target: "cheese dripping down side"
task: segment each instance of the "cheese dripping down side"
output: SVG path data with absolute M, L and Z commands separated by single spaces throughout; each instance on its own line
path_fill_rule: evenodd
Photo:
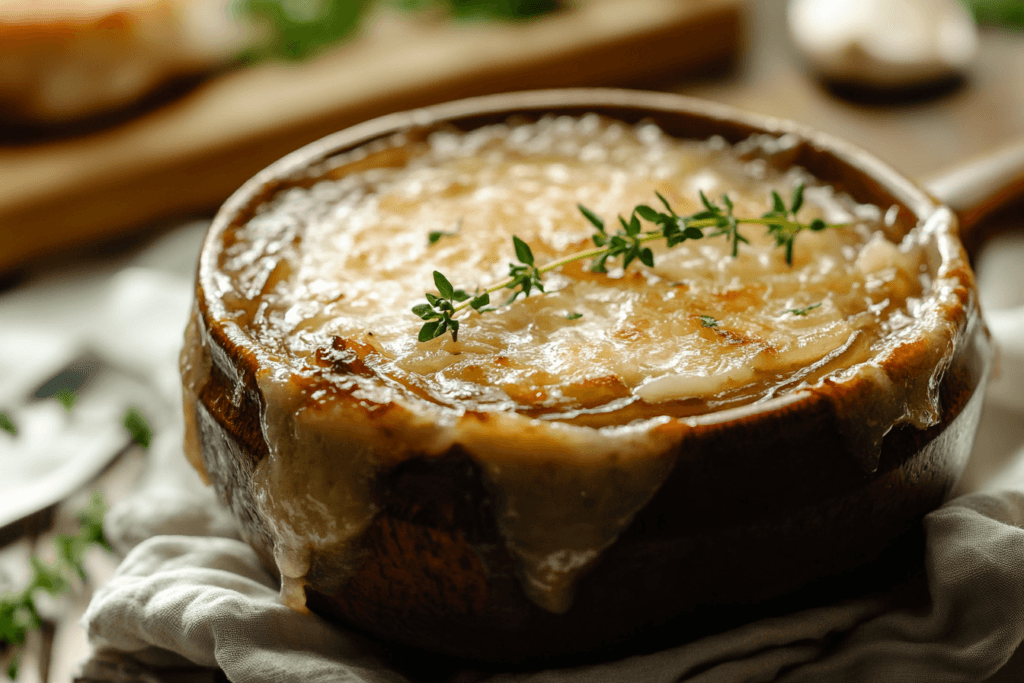
M 934 248 L 927 224 L 902 235 L 893 226 L 895 215 L 855 201 L 797 168 L 780 168 L 794 140 L 761 135 L 732 147 L 717 137 L 703 142 L 672 139 L 649 122 L 633 126 L 592 115 L 490 126 L 472 131 L 438 130 L 396 136 L 335 157 L 309 178 L 269 199 L 249 222 L 231 230 L 220 254 L 218 296 L 241 334 L 261 349 L 262 430 L 270 449 L 252 478 L 255 499 L 274 537 L 275 555 L 292 603 L 302 600 L 298 587 L 314 573 L 343 582 L 359 565 L 361 535 L 378 512 L 371 490 L 376 473 L 410 457 L 433 457 L 457 445 L 473 456 L 502 502 L 497 524 L 519 566 L 525 592 L 539 605 L 556 613 L 569 608 L 575 579 L 618 537 L 672 469 L 667 453 L 693 418 L 857 375 L 882 386 L 891 409 L 870 433 L 850 422 L 865 470 L 873 468 L 871 448 L 893 424 L 909 421 L 922 427 L 937 420 L 936 382 L 909 387 L 889 381 L 876 361 L 915 330 L 933 309 Z M 655 265 L 596 275 L 579 262 L 546 276 L 548 292 L 481 315 L 466 316 L 457 342 L 447 335 L 424 344 L 415 340 L 420 321 L 409 311 L 431 287 L 435 268 L 469 291 L 499 281 L 513 259 L 512 234 L 528 242 L 541 263 L 585 248 L 592 230 L 575 205 L 582 203 L 609 221 L 662 193 L 682 215 L 699 210 L 698 189 L 713 197 L 728 192 L 738 216 L 759 216 L 770 209 L 770 191 L 787 196 L 799 182 L 807 185 L 800 221 L 819 218 L 848 227 L 798 235 L 791 266 L 760 225 L 742 226 L 748 240 L 734 259 L 724 239 L 710 237 L 655 251 Z M 312 572 L 316 563 L 332 562 L 332 572 Z M 450 234 L 431 244 L 428 235 L 436 230 Z

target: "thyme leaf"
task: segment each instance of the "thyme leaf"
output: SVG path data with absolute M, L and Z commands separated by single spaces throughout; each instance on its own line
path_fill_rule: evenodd
M 134 441 L 144 448 L 148 448 L 151 443 L 153 435 L 152 429 L 145 418 L 138 409 L 134 407 L 130 407 L 123 416 L 122 423 Z
M 447 277 L 438 271 L 433 271 L 433 279 L 440 296 L 426 293 L 427 303 L 415 306 L 411 311 L 425 321 L 418 334 L 418 341 L 422 342 L 432 340 L 451 330 L 453 341 L 457 341 L 457 335 L 460 322 L 453 318 L 456 308 L 456 303 L 467 301 L 471 296 L 463 290 L 455 288 Z M 478 301 L 482 297 L 476 297 L 468 305 Z M 478 305 L 483 306 L 486 301 Z

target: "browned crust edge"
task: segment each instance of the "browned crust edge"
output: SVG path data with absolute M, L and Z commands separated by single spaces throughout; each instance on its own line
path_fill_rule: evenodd
M 923 431 L 902 425 L 886 435 L 877 469 L 868 473 L 851 458 L 821 458 L 819 454 L 844 452 L 835 404 L 871 400 L 872 385 L 864 380 L 849 381 L 837 389 L 806 392 L 693 420 L 672 451 L 675 468 L 654 498 L 578 586 L 576 605 L 565 615 L 552 615 L 529 603 L 515 579 L 515 568 L 487 518 L 501 493 L 487 490 L 466 454 L 453 451 L 429 460 L 456 473 L 441 480 L 476 486 L 472 507 L 460 511 L 437 502 L 409 511 L 410 493 L 396 495 L 417 457 L 381 472 L 376 493 L 382 512 L 363 538 L 368 560 L 347 586 L 328 595 L 308 590 L 311 606 L 381 637 L 459 655 L 505 661 L 595 651 L 700 606 L 755 603 L 871 560 L 916 527 L 922 515 L 939 504 L 959 475 L 973 440 L 989 358 L 987 334 L 979 321 L 973 281 L 950 213 L 940 238 L 956 294 L 940 313 L 955 329 L 947 353 L 948 367 L 937 380 L 942 406 L 941 422 Z M 243 335 L 222 325 L 225 309 L 205 294 L 223 232 L 244 223 L 262 201 L 324 158 L 403 128 L 449 120 L 467 128 L 502 120 L 512 113 L 604 113 L 627 121 L 653 117 L 668 133 L 692 138 L 719 134 L 734 142 L 759 132 L 799 136 L 792 161 L 865 202 L 899 206 L 903 227 L 935 217 L 940 208 L 924 193 L 876 159 L 838 140 L 804 127 L 674 95 L 610 90 L 560 90 L 479 98 L 382 118 L 338 133 L 289 155 L 250 180 L 223 206 L 207 237 L 197 276 L 197 310 L 213 352 L 214 376 L 194 406 L 206 467 L 222 499 L 231 506 L 260 557 L 273 570 L 272 542 L 247 495 L 247 480 L 267 449 L 250 420 L 261 413 L 263 399 L 254 381 L 262 351 Z M 895 383 L 911 382 L 936 363 L 935 350 L 908 343 L 885 359 L 884 370 Z M 242 400 L 228 411 L 222 397 L 230 390 Z M 752 574 L 748 567 L 768 555 L 775 561 Z M 440 563 L 432 574 L 430 557 L 458 564 L 462 573 Z M 437 472 L 411 476 L 422 488 Z M 309 576 L 316 585 L 316 561 Z

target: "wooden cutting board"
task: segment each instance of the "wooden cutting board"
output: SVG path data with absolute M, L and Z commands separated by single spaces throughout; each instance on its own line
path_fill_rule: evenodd
M 577 85 L 626 85 L 697 74 L 729 62 L 738 50 L 742 0 L 578 0 L 563 11 L 525 23 L 417 23 L 387 17 L 359 38 L 303 63 L 265 63 L 212 78 L 180 98 L 121 125 L 87 135 L 36 145 L 0 147 L 0 274 L 47 254 L 68 250 L 87 241 L 113 237 L 166 218 L 211 211 L 248 178 L 279 157 L 326 134 L 379 115 L 462 97 L 505 91 Z

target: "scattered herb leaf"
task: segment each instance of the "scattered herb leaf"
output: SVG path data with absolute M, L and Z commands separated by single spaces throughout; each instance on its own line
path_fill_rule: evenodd
M 565 315 L 565 319 L 570 320 L 575 320 L 583 317 L 583 314 L 578 312 L 571 312 Z
M 445 0 L 439 3 L 435 0 L 435 4 L 447 5 L 452 15 L 461 19 L 491 19 L 520 20 L 527 19 L 550 12 L 558 8 L 559 3 L 555 0 Z
M 17 429 L 12 419 L 4 412 L 0 412 L 0 429 L 1 429 L 13 435 L 17 435 Z
M 70 412 L 77 402 L 78 398 L 77 393 L 72 390 L 64 388 L 65 389 L 60 389 L 53 394 L 53 397 L 60 402 L 66 411 Z
M 406 12 L 442 12 L 458 19 L 483 20 L 523 20 L 550 12 L 558 8 L 558 0 L 391 0 L 387 3 L 382 0 L 234 0 L 234 7 L 237 12 L 248 17 L 262 28 L 265 38 L 263 44 L 243 57 L 252 60 L 275 57 L 293 60 L 304 59 L 339 41 L 356 34 L 364 18 L 371 13 L 374 6 L 387 5 Z
M 444 237 L 449 237 L 456 236 L 461 230 L 463 221 L 460 219 L 453 230 L 449 231 L 438 230 L 429 232 L 428 235 L 428 244 L 431 245 L 435 244 Z
M 125 413 L 122 419 L 122 423 L 134 441 L 144 448 L 148 448 L 151 443 L 153 435 L 152 429 L 145 418 L 138 409 L 134 407 L 130 407 Z
M 426 294 L 427 303 L 417 305 L 412 309 L 415 314 L 425 321 L 418 334 L 418 341 L 422 342 L 431 340 L 451 330 L 453 341 L 457 341 L 458 328 L 460 323 L 452 317 L 456 310 L 455 304 L 470 299 L 470 295 L 463 290 L 454 288 L 448 279 L 438 271 L 433 271 L 433 279 L 440 295 Z M 460 308 L 471 305 L 475 308 L 484 305 L 485 301 L 478 306 L 473 304 L 484 298 L 478 296 Z
M 266 37 L 263 45 L 248 56 L 251 60 L 273 56 L 294 60 L 302 59 L 354 33 L 359 26 L 361 17 L 369 3 L 364 0 L 236 0 L 236 9 L 260 25 Z
M 785 313 L 790 313 L 799 316 L 805 316 L 810 311 L 821 306 L 821 302 L 819 302 L 803 308 L 793 309 L 786 310 Z
M 30 558 L 31 577 L 27 586 L 18 592 L 0 594 L 0 649 L 13 648 L 13 653 L 7 667 L 7 676 L 13 680 L 18 676 L 21 649 L 29 633 L 43 625 L 34 597 L 41 590 L 55 596 L 69 589 L 71 583 L 68 575 L 72 572 L 83 580 L 87 577 L 81 561 L 87 549 L 94 545 L 109 551 L 110 547 L 103 535 L 102 522 L 106 507 L 102 495 L 97 492 L 92 495 L 88 504 L 78 516 L 80 527 L 75 536 L 63 535 L 57 536 L 54 541 L 58 559 L 52 563 L 47 563 L 34 556 Z
M 714 318 L 710 316 L 706 315 L 700 315 L 699 318 L 703 327 L 709 328 L 718 326 L 718 321 Z
M 440 297 L 426 293 L 427 303 L 414 306 L 412 312 L 427 322 L 420 328 L 419 341 L 428 341 L 451 331 L 453 340 L 457 339 L 458 321 L 453 317 L 469 306 L 481 313 L 494 309 L 483 308 L 489 301 L 489 294 L 501 289 L 510 289 L 514 293 L 501 305 L 510 305 L 520 296 L 529 296 L 533 290 L 544 292 L 542 275 L 577 260 L 591 259 L 590 272 L 607 273 L 608 260 L 621 259 L 621 267 L 625 269 L 636 260 L 652 268 L 654 264 L 654 253 L 645 243 L 665 239 L 668 248 L 688 240 L 719 236 L 727 237 L 733 257 L 737 256 L 740 243 L 750 243 L 739 231 L 739 224 L 763 224 L 778 246 L 784 247 L 786 263 L 792 265 L 793 246 L 796 235 L 803 230 L 819 231 L 828 228 L 845 227 L 815 219 L 809 224 L 800 223 L 795 215 L 803 203 L 804 187 L 801 183 L 794 190 L 788 207 L 777 192 L 772 192 L 772 209 L 759 218 L 741 218 L 734 215 L 734 202 L 724 193 L 718 202 L 711 201 L 702 191 L 698 193 L 704 209 L 690 216 L 680 216 L 660 193 L 655 193 L 667 214 L 646 205 L 637 205 L 628 218 L 618 216 L 619 230 L 610 235 L 604 221 L 588 208 L 578 205 L 583 217 L 596 229 L 591 238 L 596 248 L 579 252 L 540 266 L 536 265 L 534 255 L 528 244 L 517 236 L 513 236 L 513 245 L 518 264 L 509 263 L 509 278 L 488 288 L 467 303 L 455 304 L 469 298 L 462 290 L 455 290 L 446 277 L 435 271 L 434 278 Z M 642 221 L 653 224 L 656 229 L 644 231 Z M 461 299 L 448 293 L 462 294 Z
M 1024 27 L 1024 4 L 1019 0 L 965 0 L 972 12 L 976 21 L 980 23 L 986 23 L 1001 24 L 1009 26 Z

